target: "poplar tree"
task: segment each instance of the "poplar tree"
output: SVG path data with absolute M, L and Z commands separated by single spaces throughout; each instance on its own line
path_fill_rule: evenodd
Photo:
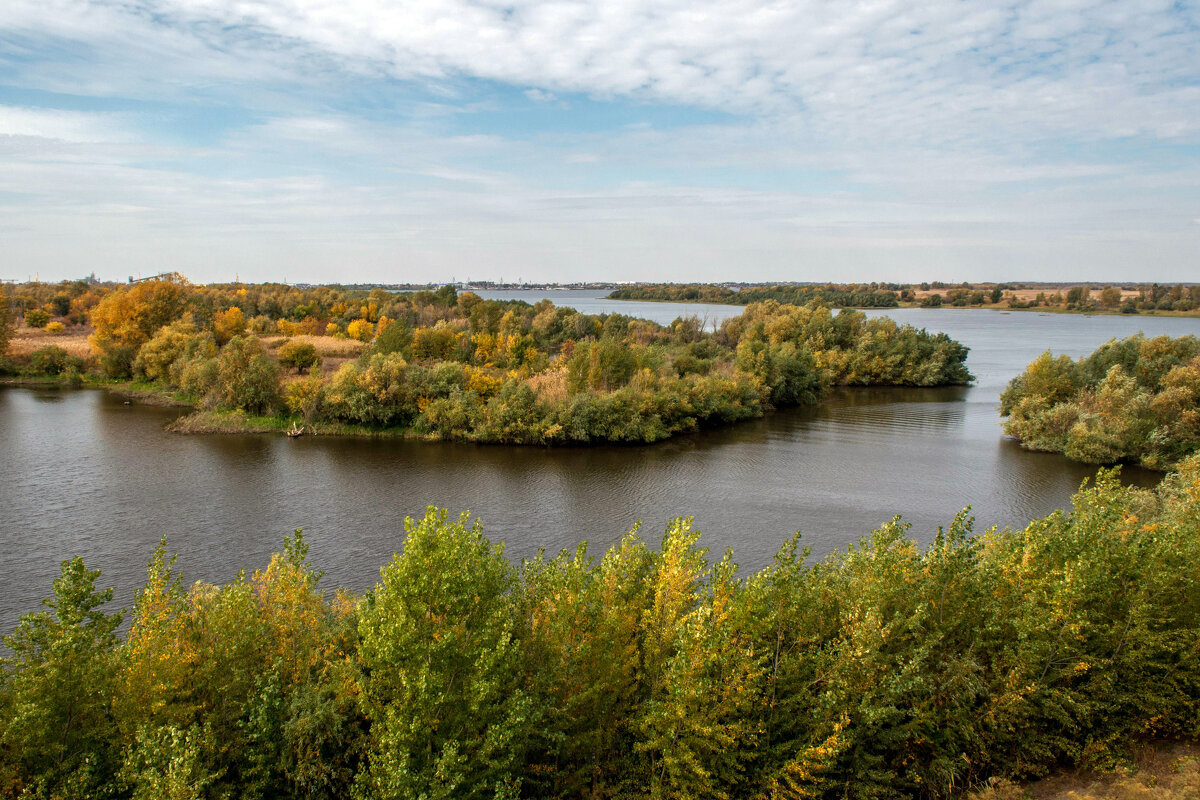
M 533 702 L 521 685 L 521 651 L 515 636 L 514 598 L 515 572 L 504 557 L 502 545 L 494 546 L 483 537 L 480 522 L 470 523 L 466 513 L 451 521 L 446 511 L 430 508 L 422 521 L 407 520 L 404 551 L 381 571 L 381 582 L 362 604 L 359 621 L 362 695 L 372 726 L 372 743 L 367 766 L 354 787 L 359 798 L 435 799 L 440 798 L 516 798 L 520 792 L 523 752 L 536 720 Z

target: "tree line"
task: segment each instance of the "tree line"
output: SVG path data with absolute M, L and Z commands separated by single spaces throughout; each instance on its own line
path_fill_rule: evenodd
M 1045 352 L 1009 384 L 1001 396 L 1001 414 L 1007 417 L 1003 430 L 1029 449 L 1064 453 L 1070 459 L 1090 463 L 1135 462 L 1152 469 L 1167 470 L 1200 449 L 1200 340 L 1193 336 L 1147 338 L 1140 334 L 1120 340 L 1111 340 L 1086 357 L 1076 360 Z
M 1121 763 L 1136 738 L 1194 735 L 1200 722 L 1200 536 L 1200 458 L 1193 457 L 1152 491 L 1126 487 L 1108 470 L 1074 496 L 1073 509 L 1033 521 L 1024 529 L 976 533 L 965 510 L 922 549 L 898 517 L 847 549 L 813 563 L 797 536 L 784 544 L 769 567 L 742 578 L 730 554 L 711 560 L 691 520 L 673 520 L 654 548 L 635 529 L 601 555 L 580 548 L 512 564 L 475 519 L 436 509 L 406 524 L 403 546 L 367 593 L 325 592 L 300 531 L 261 569 L 223 585 L 187 583 L 163 541 L 150 558 L 146 581 L 128 617 L 107 608 L 111 595 L 79 558 L 66 561 L 42 610 L 24 615 L 11 636 L 0 674 L 0 794 L 11 797 L 72 798 L 659 798 L 940 798 L 963 793 L 993 777 L 1035 777 L 1063 764 L 1106 767 Z
M 800 305 L 816 302 L 826 305 L 851 308 L 893 308 L 899 305 L 900 293 L 875 283 L 867 285 L 800 285 L 748 286 L 736 290 L 713 284 L 638 284 L 617 289 L 607 295 L 608 299 L 627 300 L 692 302 L 743 305 L 767 300 Z

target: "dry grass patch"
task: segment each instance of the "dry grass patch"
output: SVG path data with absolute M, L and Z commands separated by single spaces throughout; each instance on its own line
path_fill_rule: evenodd
M 558 369 L 545 371 L 529 377 L 525 382 L 541 400 L 552 405 L 565 404 L 569 395 L 567 383 L 567 377 L 565 369 Z
M 325 336 L 300 335 L 292 337 L 274 335 L 261 337 L 264 346 L 271 350 L 275 350 L 288 341 L 296 341 L 312 344 L 323 358 L 346 359 L 357 358 L 362 352 L 366 345 L 360 341 L 349 339 L 341 339 Z
M 74 329 L 56 334 L 39 329 L 22 327 L 15 332 L 9 346 L 9 353 L 16 355 L 28 355 L 41 348 L 50 345 L 58 346 L 67 351 L 70 355 L 86 359 L 93 353 L 88 339 L 89 331 Z
M 1063 772 L 1029 784 L 1018 784 L 1008 781 L 999 781 L 969 796 L 969 800 L 1200 800 L 1200 743 L 1174 742 L 1148 746 L 1134 756 L 1134 769 L 1109 773 L 1080 770 Z

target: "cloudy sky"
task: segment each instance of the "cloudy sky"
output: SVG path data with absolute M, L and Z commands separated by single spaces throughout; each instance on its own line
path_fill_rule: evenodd
M 193 280 L 386 281 L 491 280 L 1200 280 L 1200 3 L 1129 0 L 623 0 L 478 2 L 474 0 L 1 0 L 0 5 L 0 278 L 122 277 L 178 268 Z

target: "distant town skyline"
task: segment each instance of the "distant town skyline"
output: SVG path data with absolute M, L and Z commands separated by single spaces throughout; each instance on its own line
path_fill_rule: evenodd
M 99 277 L 107 281 L 177 269 L 195 282 L 417 283 L 459 281 L 925 281 L 1194 282 L 1200 258 L 1200 4 L 1085 0 L 773 3 L 768 0 L 490 3 L 465 0 L 6 0 L 0 14 L 0 279 Z

